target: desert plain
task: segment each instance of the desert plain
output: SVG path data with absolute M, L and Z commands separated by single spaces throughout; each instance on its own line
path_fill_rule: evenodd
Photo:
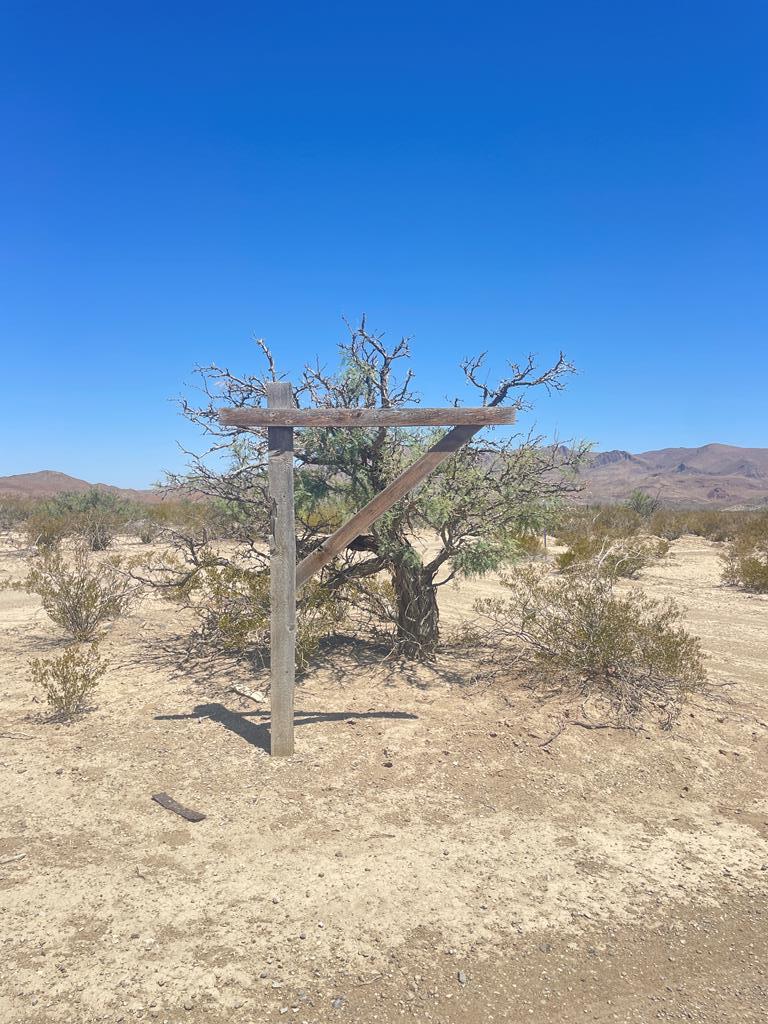
M 268 757 L 268 706 L 238 695 L 232 688 L 262 689 L 266 680 L 243 664 L 182 660 L 188 623 L 174 606 L 150 597 L 110 628 L 101 648 L 111 665 L 91 710 L 70 724 L 55 723 L 29 682 L 28 661 L 58 651 L 64 639 L 32 595 L 0 591 L 0 907 L 0 1020 L 5 1024 L 134 1024 L 260 1024 L 266 1022 L 381 1024 L 409 1020 L 462 1024 L 486 1022 L 671 1021 L 756 1023 L 768 1019 L 768 596 L 749 595 L 720 583 L 719 545 L 685 536 L 636 583 L 655 596 L 677 598 L 707 654 L 711 690 L 694 698 L 671 731 L 649 723 L 637 732 L 586 726 L 573 699 L 532 693 L 521 665 L 501 665 L 451 642 L 433 665 L 414 668 L 351 636 L 322 652 L 297 688 L 295 757 Z M 495 577 L 440 589 L 441 615 L 447 635 L 471 620 L 474 599 L 500 590 Z M 7 536 L 0 551 L 3 580 L 23 575 L 25 550 Z M 151 800 L 160 791 L 207 815 L 189 823 Z

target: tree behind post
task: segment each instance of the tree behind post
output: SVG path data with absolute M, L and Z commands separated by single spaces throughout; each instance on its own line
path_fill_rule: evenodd
M 381 573 L 388 574 L 396 600 L 392 613 L 395 644 L 400 654 L 410 659 L 432 659 L 439 641 L 438 588 L 456 577 L 485 574 L 520 554 L 519 538 L 544 528 L 559 497 L 576 487 L 574 472 L 580 465 L 587 447 L 547 445 L 541 436 L 515 433 L 493 440 L 475 439 L 442 466 L 414 492 L 406 496 L 323 570 L 322 582 L 339 597 Z M 295 433 L 296 503 L 299 558 L 307 557 L 350 514 L 361 508 L 443 435 L 442 431 L 379 427 L 323 429 L 298 428 Z M 271 351 L 260 341 L 265 372 L 238 376 L 214 364 L 200 371 L 208 401 L 202 406 L 183 405 L 184 413 L 214 439 L 209 451 L 193 456 L 189 475 L 175 481 L 222 500 L 236 511 L 237 533 L 245 557 L 258 564 L 265 522 L 267 446 L 258 438 L 220 425 L 216 416 L 222 404 L 240 409 L 264 405 L 268 386 L 279 377 Z M 417 404 L 411 368 L 398 376 L 398 366 L 407 364 L 411 356 L 408 338 L 387 345 L 382 334 L 370 333 L 364 320 L 340 345 L 340 366 L 333 372 L 316 364 L 306 365 L 293 394 L 298 405 L 336 409 L 395 408 Z M 535 389 L 561 391 L 572 367 L 562 355 L 550 368 L 539 370 L 530 356 L 522 364 L 510 363 L 508 376 L 492 386 L 482 379 L 484 355 L 462 363 L 465 382 L 488 406 L 506 405 L 523 411 L 527 406 L 524 396 Z M 422 554 L 421 538 L 436 539 L 428 558 Z M 227 455 L 228 464 L 220 468 L 221 454 Z

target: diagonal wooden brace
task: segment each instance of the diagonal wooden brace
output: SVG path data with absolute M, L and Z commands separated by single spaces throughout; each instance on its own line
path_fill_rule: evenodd
M 375 521 L 428 476 L 436 468 L 464 445 L 481 429 L 483 425 L 456 426 L 409 467 L 298 564 L 296 571 L 296 587 L 301 588 L 311 576 L 331 561 L 357 537 L 368 529 Z

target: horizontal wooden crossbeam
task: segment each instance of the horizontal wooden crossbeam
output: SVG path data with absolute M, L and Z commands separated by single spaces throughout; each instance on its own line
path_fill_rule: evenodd
M 275 427 L 352 427 L 483 426 L 510 424 L 514 422 L 515 410 L 511 408 L 493 407 L 469 408 L 450 407 L 444 408 L 314 408 L 301 409 L 291 408 L 250 408 L 236 409 L 226 408 L 218 411 L 221 425 L 249 429 Z

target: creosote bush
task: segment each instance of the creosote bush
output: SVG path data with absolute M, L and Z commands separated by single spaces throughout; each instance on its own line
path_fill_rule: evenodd
M 582 570 L 559 575 L 542 573 L 536 566 L 522 567 L 504 580 L 511 596 L 507 599 L 487 599 L 476 603 L 476 611 L 490 624 L 489 637 L 502 651 L 504 646 L 527 652 L 538 667 L 547 670 L 550 684 L 553 672 L 584 696 L 596 696 L 606 699 L 618 720 L 628 723 L 650 710 L 667 726 L 676 718 L 688 694 L 702 687 L 707 680 L 699 640 L 680 626 L 681 611 L 673 601 L 659 602 L 636 590 L 617 594 L 614 576 L 592 565 Z
M 40 502 L 27 519 L 26 530 L 29 543 L 41 547 L 49 547 L 68 537 L 81 537 L 92 551 L 106 550 L 111 544 L 117 531 L 127 523 L 138 507 L 111 492 L 95 487 L 83 492 L 65 492 Z
M 731 585 L 739 586 L 746 590 L 758 593 L 768 593 L 768 512 L 746 520 L 730 543 L 723 557 L 723 581 Z
M 253 660 L 265 662 L 268 658 L 270 621 L 270 590 L 269 573 L 262 568 L 250 568 L 221 561 L 212 550 L 198 554 L 198 564 L 194 572 L 189 572 L 181 585 L 167 587 L 164 592 L 166 597 L 191 609 L 197 620 L 197 626 L 191 638 L 190 653 L 217 651 L 234 655 L 245 655 Z M 315 581 L 310 581 L 300 592 L 297 608 L 296 660 L 298 669 L 303 669 L 317 650 L 322 639 L 338 631 L 346 616 L 345 604 L 339 596 Z M 158 573 L 178 571 L 173 555 L 165 557 L 165 566 L 158 570 L 157 562 L 147 564 L 157 584 Z
M 89 641 L 95 638 L 101 626 L 125 613 L 137 598 L 138 590 L 136 583 L 128 574 L 121 558 L 114 556 L 95 561 L 85 545 L 81 543 L 65 553 L 59 545 L 46 548 L 33 558 L 27 577 L 14 587 L 40 596 L 44 609 L 53 621 L 78 641 Z
M 30 665 L 31 676 L 33 684 L 43 689 L 49 705 L 62 717 L 71 718 L 85 709 L 88 698 L 96 688 L 99 680 L 107 672 L 107 665 L 99 655 L 96 645 L 85 646 L 71 645 L 61 655 L 46 659 L 33 659 Z

